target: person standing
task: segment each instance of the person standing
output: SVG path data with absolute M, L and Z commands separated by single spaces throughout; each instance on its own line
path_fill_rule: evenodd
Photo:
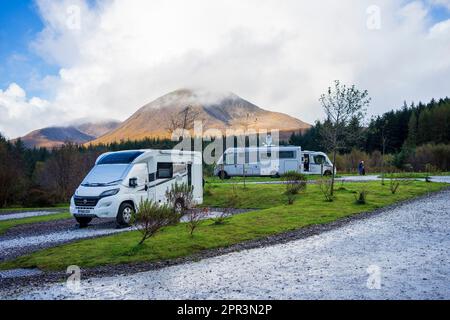
M 364 161 L 361 160 L 358 165 L 358 171 L 359 175 L 363 175 L 364 171 L 365 173 L 364 168 Z

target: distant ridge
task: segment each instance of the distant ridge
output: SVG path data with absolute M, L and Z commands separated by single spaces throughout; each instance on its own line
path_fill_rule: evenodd
M 94 122 L 82 123 L 78 125 L 74 125 L 65 127 L 47 127 L 33 131 L 20 138 L 21 140 L 27 148 L 41 147 L 50 148 L 56 148 L 62 146 L 64 143 L 71 142 L 78 144 L 84 144 L 97 138 L 118 126 L 120 122 L 114 121 L 102 121 L 100 122 Z

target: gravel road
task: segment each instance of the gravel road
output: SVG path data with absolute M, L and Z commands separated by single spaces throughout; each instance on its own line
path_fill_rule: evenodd
M 37 289 L 28 287 L 0 292 L 0 298 L 9 299 L 450 299 L 450 195 L 450 189 L 439 193 L 398 206 L 361 220 L 357 219 L 336 229 L 313 236 L 283 244 L 231 253 L 190 263 L 135 274 L 82 280 L 80 291 L 72 291 L 63 284 L 46 285 Z

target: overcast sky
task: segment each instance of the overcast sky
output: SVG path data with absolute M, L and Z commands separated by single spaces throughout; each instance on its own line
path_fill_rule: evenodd
M 296 0 L 116 0 L 94 1 L 72 0 L 62 1 L 46 0 L 30 1 L 24 8 L 11 5 L 17 1 L 0 0 L 0 22 L 0 132 L 11 138 L 48 125 L 62 125 L 79 118 L 103 119 L 108 118 L 124 120 L 143 105 L 168 92 L 180 88 L 199 88 L 232 92 L 268 110 L 284 112 L 311 123 L 323 116 L 318 99 L 335 78 L 368 91 L 373 100 L 369 112 L 374 115 L 401 106 L 404 101 L 425 101 L 450 95 L 450 0 L 423 0 L 419 1 L 387 0 L 383 1 L 339 0 L 306 1 Z

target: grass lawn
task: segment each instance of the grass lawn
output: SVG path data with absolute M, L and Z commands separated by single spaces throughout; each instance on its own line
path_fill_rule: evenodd
M 221 180 L 219 177 L 215 176 L 211 177 L 205 177 L 206 182 L 209 183 L 216 183 L 218 184 L 223 183 L 227 184 L 234 183 L 241 183 L 245 180 L 244 179 L 243 177 L 233 177 L 230 179 Z M 246 177 L 246 182 L 272 182 L 279 181 L 283 180 L 281 178 L 271 177 Z M 315 179 L 322 177 L 319 175 L 305 175 L 308 180 L 317 180 Z M 341 178 L 340 177 L 350 174 L 339 174 L 335 177 L 337 178 Z
M 66 203 L 62 203 L 56 205 L 52 207 L 21 207 L 17 206 L 17 207 L 14 206 L 0 209 L 0 213 L 5 212 L 15 212 L 34 211 L 43 211 L 47 210 L 64 209 L 68 209 L 70 204 Z
M 439 172 L 435 173 L 415 172 L 402 172 L 398 173 L 389 173 L 385 174 L 385 178 L 401 178 L 420 179 L 424 179 L 429 176 L 439 176 L 450 175 L 450 172 Z M 381 174 L 378 174 L 380 178 L 381 178 Z
M 294 205 L 286 205 L 286 200 L 283 194 L 284 185 L 250 185 L 244 190 L 242 185 L 235 186 L 239 207 L 261 209 L 261 210 L 233 216 L 224 225 L 215 225 L 212 220 L 204 220 L 191 238 L 185 224 L 167 227 L 140 247 L 136 246 L 140 238 L 140 233 L 135 231 L 94 239 L 84 240 L 47 249 L 0 264 L 0 269 L 37 267 L 46 270 L 62 270 L 71 265 L 77 265 L 81 267 L 93 267 L 101 265 L 163 260 L 186 256 L 207 249 L 227 246 L 243 241 L 255 239 L 312 225 L 327 223 L 343 217 L 371 210 L 444 188 L 445 184 L 419 182 L 410 182 L 402 184 L 395 195 L 390 194 L 389 185 L 381 186 L 380 182 L 371 182 L 367 183 L 345 183 L 343 189 L 336 191 L 336 200 L 330 203 L 325 201 L 317 185 L 310 185 L 304 194 L 299 195 Z M 226 198 L 233 192 L 233 185 L 212 184 L 209 193 L 205 198 L 205 205 L 222 207 L 226 202 Z M 355 204 L 355 191 L 365 188 L 369 191 L 368 204 L 362 205 Z
M 0 221 L 0 235 L 4 233 L 9 229 L 19 225 L 35 223 L 42 222 L 58 220 L 71 218 L 71 215 L 67 212 L 63 212 L 65 213 L 60 213 L 43 216 L 38 216 L 26 218 Z

